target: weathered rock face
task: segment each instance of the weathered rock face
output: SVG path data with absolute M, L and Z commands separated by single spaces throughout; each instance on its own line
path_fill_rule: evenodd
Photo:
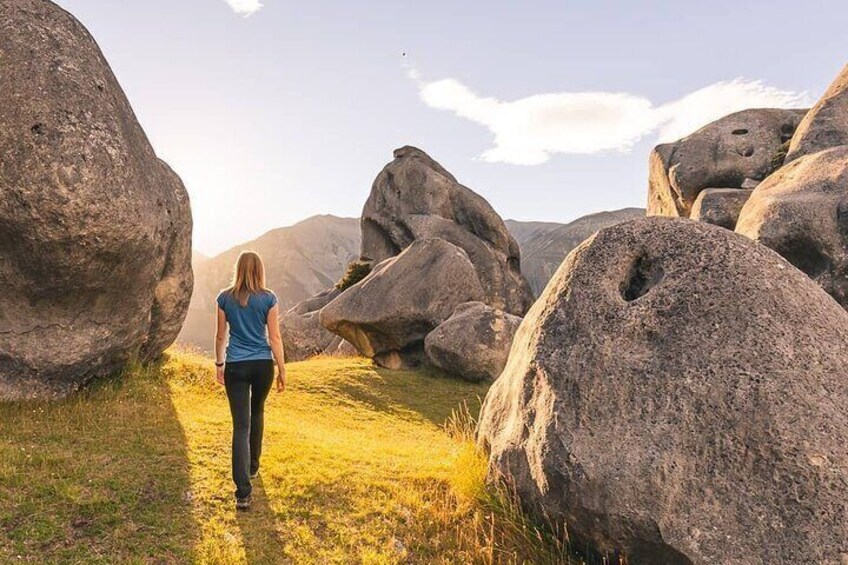
M 803 156 L 834 147 L 848 144 L 848 65 L 846 65 L 827 90 L 823 96 L 804 118 L 800 123 L 790 144 L 786 159 L 787 163 Z
M 718 227 L 679 219 L 648 218 L 604 229 L 572 252 L 518 330 L 507 366 L 485 399 L 479 429 L 480 440 L 490 451 L 490 471 L 511 483 L 530 511 L 567 525 L 571 538 L 604 551 L 623 550 L 632 563 L 703 564 L 839 563 L 848 557 L 848 367 L 848 314 L 809 279 L 774 252 Z
M 657 146 L 649 157 L 649 191 L 647 214 L 652 215 L 689 217 L 692 206 L 701 190 L 707 188 L 742 188 L 746 181 L 761 181 L 783 163 L 784 143 L 791 139 L 806 110 L 750 109 L 729 115 L 706 126 L 689 136 L 674 143 Z
M 319 319 L 319 313 L 322 308 L 338 296 L 342 292 L 335 288 L 331 288 L 307 300 L 303 301 L 283 314 L 280 320 L 280 329 L 287 361 L 301 361 L 324 352 L 334 345 L 338 347 L 337 336 L 323 327 Z
M 736 225 L 741 209 L 750 197 L 753 191 L 749 189 L 708 189 L 701 190 L 692 208 L 690 219 L 702 221 L 723 227 L 732 231 Z
M 492 308 L 480 302 L 469 302 L 458 307 L 450 318 L 441 324 L 425 338 L 425 349 L 428 359 L 435 365 L 452 374 L 472 382 L 490 381 L 495 379 L 502 371 L 506 363 L 513 337 L 521 321 L 520 318 Z
M 435 239 L 418 239 L 397 256 L 379 263 L 366 278 L 343 292 L 320 311 L 320 320 L 323 326 L 353 344 L 360 353 L 389 368 L 399 368 L 415 366 L 423 361 L 423 341 L 426 335 L 450 316 L 458 305 L 465 302 L 482 300 L 484 294 L 468 256 L 465 251 L 443 240 Z
M 750 199 L 741 211 L 736 231 L 777 251 L 818 283 L 844 307 L 848 308 L 848 145 L 797 158 L 780 169 L 755 189 Z
M 115 371 L 136 351 L 146 360 L 157 355 L 176 338 L 191 295 L 191 216 L 187 194 L 179 178 L 157 158 L 99 48 L 80 22 L 47 0 L 11 0 L 0 3 L 0 76 L 4 77 L 0 98 L 0 285 L 5 289 L 0 299 L 0 398 L 64 396 L 93 378 Z
M 384 168 L 374 181 L 371 193 L 364 207 L 361 220 L 362 236 L 362 258 L 379 262 L 396 255 L 417 239 L 432 238 L 443 239 L 465 250 L 474 266 L 485 293 L 485 302 L 493 307 L 521 316 L 534 301 L 528 283 L 521 274 L 519 248 L 503 221 L 484 199 L 457 181 L 452 175 L 420 149 L 407 146 L 394 151 L 395 159 Z

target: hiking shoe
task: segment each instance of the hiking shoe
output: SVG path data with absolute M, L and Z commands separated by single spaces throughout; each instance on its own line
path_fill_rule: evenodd
M 249 477 L 251 480 L 256 479 L 259 475 L 259 470 L 255 470 L 257 471 L 252 471 L 249 476 Z
M 247 497 L 241 498 L 236 498 L 236 509 L 239 511 L 246 511 L 250 508 L 252 500 L 252 496 L 248 495 Z

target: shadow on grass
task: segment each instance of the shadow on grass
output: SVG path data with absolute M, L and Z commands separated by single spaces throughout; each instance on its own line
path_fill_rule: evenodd
M 186 439 L 164 382 L 158 376 L 159 366 L 147 368 L 134 367 L 121 377 L 98 384 L 66 400 L 52 403 L 34 402 L 0 404 L 0 501 L 0 562 L 12 557 L 23 562 L 69 562 L 100 563 L 123 562 L 191 562 L 197 528 L 192 516 L 189 467 Z
M 408 371 L 383 369 L 375 366 L 366 371 L 361 371 L 342 380 L 327 383 L 327 387 L 338 393 L 341 397 L 365 405 L 375 411 L 401 416 L 406 412 L 416 414 L 438 426 L 443 426 L 457 408 L 465 404 L 474 416 L 478 414 L 482 400 L 488 389 L 489 384 L 472 384 L 451 377 L 436 368 L 424 368 Z
M 270 506 L 261 476 L 253 481 L 252 504 L 250 510 L 245 512 L 237 512 L 236 519 L 244 546 L 246 560 L 248 564 L 281 563 L 289 563 L 285 558 L 285 545 L 277 526 L 277 516 Z

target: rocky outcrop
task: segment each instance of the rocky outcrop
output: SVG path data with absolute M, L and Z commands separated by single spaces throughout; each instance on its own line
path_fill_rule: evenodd
M 632 563 L 698 564 L 838 563 L 848 556 L 848 407 L 848 314 L 805 275 L 769 249 L 716 226 L 678 219 L 648 218 L 605 229 L 573 251 L 519 327 L 507 366 L 484 400 L 479 429 L 480 442 L 489 450 L 491 475 L 508 481 L 530 512 L 567 526 L 571 540 L 606 552 L 623 551 Z
M 452 316 L 427 335 L 425 342 L 426 355 L 431 362 L 448 373 L 472 382 L 492 381 L 500 374 L 506 363 L 514 335 L 521 321 L 520 318 L 492 308 L 480 302 L 471 302 L 458 306 Z
M 417 239 L 440 238 L 463 249 L 470 259 L 484 291 L 487 305 L 521 316 L 529 307 L 533 299 L 529 286 L 521 273 L 519 247 L 508 231 L 503 221 L 484 199 L 457 181 L 452 175 L 420 149 L 407 146 L 394 151 L 394 160 L 383 169 L 374 181 L 371 193 L 364 207 L 361 220 L 362 238 L 361 258 L 377 263 L 396 255 Z
M 625 221 L 645 216 L 645 210 L 640 208 L 627 208 L 619 210 L 607 211 L 586 215 L 566 224 L 543 222 L 523 222 L 507 219 L 506 225 L 518 243 L 521 251 L 521 264 L 522 272 L 530 285 L 535 296 L 539 295 L 567 255 L 583 241 L 600 229 Z
M 706 188 L 748 188 L 746 181 L 761 181 L 783 163 L 785 148 L 807 110 L 751 109 L 728 115 L 706 126 L 689 136 L 674 143 L 657 146 L 649 157 L 649 176 L 648 215 L 689 217 L 691 209 L 700 191 Z
M 325 352 L 329 353 L 340 345 L 339 338 L 320 324 L 319 311 L 342 292 L 334 287 L 300 303 L 283 314 L 280 319 L 280 329 L 287 361 L 301 361 Z
M 736 226 L 741 209 L 750 197 L 753 191 L 752 189 L 720 189 L 708 188 L 701 191 L 693 204 L 690 219 L 702 221 L 723 227 L 732 231 Z
M 842 146 L 795 159 L 772 175 L 756 188 L 741 212 L 735 231 L 775 250 L 817 282 L 844 307 L 848 308 L 848 146 Z
M 484 293 L 473 266 L 464 250 L 442 239 L 417 239 L 398 255 L 379 263 L 366 278 L 346 290 L 320 310 L 320 321 L 323 326 L 353 344 L 360 353 L 375 360 L 380 365 L 391 368 L 414 367 L 423 362 L 423 342 L 426 335 L 450 316 L 458 305 L 465 302 L 482 300 Z
M 47 0 L 14 0 L 0 3 L 0 75 L 3 79 L 0 103 L 0 280 L 4 291 L 0 297 L 0 398 L 63 396 L 99 376 L 111 374 L 137 353 L 143 360 L 154 358 L 175 339 L 191 297 L 191 215 L 187 194 L 178 176 L 157 158 L 102 53 L 85 28 L 70 15 Z
M 827 90 L 823 96 L 801 121 L 790 144 L 786 158 L 787 163 L 803 156 L 815 153 L 819 151 L 843 145 L 848 145 L 848 65 L 846 65 Z

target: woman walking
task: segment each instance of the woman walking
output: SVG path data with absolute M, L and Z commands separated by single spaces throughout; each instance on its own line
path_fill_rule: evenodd
M 264 404 L 274 380 L 274 360 L 278 368 L 277 391 L 283 393 L 286 383 L 286 373 L 283 347 L 278 322 L 278 303 L 276 295 L 266 288 L 264 264 L 258 254 L 248 251 L 240 254 L 236 263 L 232 285 L 218 295 L 216 313 L 217 320 L 215 346 L 217 381 L 225 386 L 233 422 L 232 451 L 232 474 L 236 489 L 236 509 L 245 511 L 250 507 L 252 486 L 250 480 L 258 475 L 262 447 Z M 226 363 L 223 357 L 226 343 Z M 227 325 L 229 325 L 229 338 L 227 341 Z

